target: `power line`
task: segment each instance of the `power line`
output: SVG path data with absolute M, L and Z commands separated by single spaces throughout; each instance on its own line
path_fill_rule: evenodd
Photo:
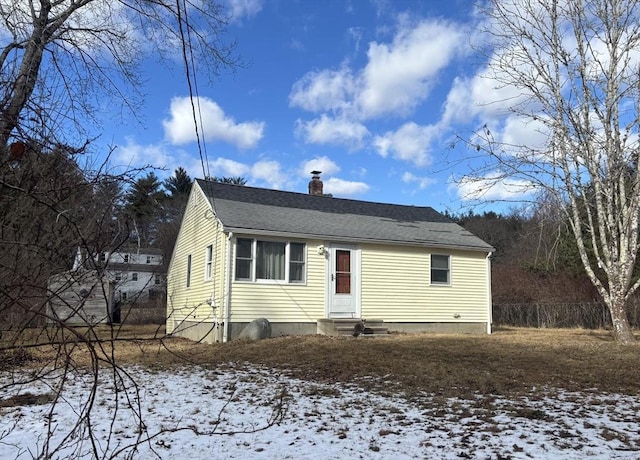
M 187 83 L 189 92 L 189 96 L 194 124 L 198 151 L 201 163 L 203 175 L 205 178 L 210 176 L 205 140 L 201 140 L 198 123 L 203 127 L 202 114 L 200 105 L 199 96 L 197 102 L 197 111 L 194 99 L 194 85 L 195 87 L 195 94 L 198 95 L 197 77 L 195 70 L 195 63 L 193 57 L 193 50 L 191 42 L 190 28 L 188 18 L 186 1 L 182 0 L 182 7 L 181 0 L 176 0 L 177 14 L 178 24 L 182 47 L 182 55 Z M 183 25 L 183 20 L 186 28 L 186 37 Z M 181 11 L 184 10 L 184 15 Z M 190 74 L 193 73 L 193 78 Z

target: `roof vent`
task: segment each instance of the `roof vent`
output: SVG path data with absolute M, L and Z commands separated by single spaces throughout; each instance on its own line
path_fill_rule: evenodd
M 321 171 L 315 170 L 311 172 L 312 178 L 309 184 L 308 189 L 310 195 L 319 196 L 323 196 L 323 183 L 320 178 Z

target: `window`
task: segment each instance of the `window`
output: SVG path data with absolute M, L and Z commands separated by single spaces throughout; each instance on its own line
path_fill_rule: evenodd
M 132 273 L 132 280 L 134 281 L 138 281 L 138 274 L 136 273 Z
M 445 255 L 441 255 L 431 254 L 431 284 L 450 284 L 450 256 Z
M 285 260 L 286 244 L 281 242 L 256 241 L 256 279 L 275 280 L 285 280 Z
M 303 283 L 305 279 L 305 243 L 300 243 L 277 241 L 265 241 L 242 238 L 238 238 L 236 244 L 236 280 L 253 281 L 262 281 L 266 280 L 281 281 L 292 283 Z
M 351 293 L 351 250 L 335 250 L 335 294 L 347 294 Z
M 153 256 L 147 255 L 146 258 L 146 263 L 149 264 L 151 263 L 152 257 Z
M 289 251 L 290 257 L 289 268 L 289 281 L 293 283 L 294 281 L 299 283 L 304 282 L 305 251 L 305 244 L 301 243 L 289 243 Z
M 161 283 L 161 276 L 160 274 L 156 274 L 155 277 L 155 285 L 160 285 Z
M 121 281 L 122 279 L 122 273 L 120 272 L 116 272 L 115 275 L 115 280 L 117 281 Z
M 191 281 L 191 272 L 192 256 L 189 254 L 187 257 L 187 263 L 186 282 L 186 287 L 190 287 Z
M 121 300 L 123 301 L 127 300 L 127 293 L 125 292 L 121 292 Z
M 210 245 L 206 247 L 205 259 L 205 281 L 209 280 L 212 278 L 213 272 L 213 245 Z
M 236 280 L 252 280 L 252 245 L 253 241 L 249 239 L 244 239 L 238 238 L 236 245 Z
M 124 263 L 129 263 L 129 254 L 124 254 L 123 259 L 124 259 Z
M 99 257 L 99 261 L 102 262 L 106 262 L 107 258 L 107 254 L 105 253 L 100 253 Z

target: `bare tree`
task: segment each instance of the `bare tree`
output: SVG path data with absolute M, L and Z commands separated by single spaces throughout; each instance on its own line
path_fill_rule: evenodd
M 73 143 L 77 139 L 67 140 L 58 138 L 62 129 L 71 127 L 82 138 L 88 122 L 95 114 L 95 108 L 108 97 L 112 111 L 123 105 L 134 117 L 142 81 L 137 67 L 143 58 L 151 55 L 166 59 L 184 61 L 187 73 L 195 71 L 195 64 L 209 76 L 215 75 L 223 68 L 232 68 L 237 63 L 233 43 L 227 44 L 222 41 L 227 19 L 221 5 L 213 0 L 33 0 L 0 0 L 0 138 L 0 146 L 5 148 L 12 137 L 21 139 L 38 138 Z
M 109 171 L 107 161 L 95 167 L 88 162 L 80 164 L 89 145 L 87 123 L 96 116 L 95 106 L 106 102 L 112 107 L 129 107 L 133 116 L 141 81 L 136 67 L 146 55 L 183 61 L 188 81 L 197 64 L 212 77 L 222 68 L 236 65 L 232 46 L 221 42 L 226 20 L 222 6 L 212 0 L 0 0 L 0 213 L 0 393 L 3 398 L 24 398 L 20 390 L 36 383 L 52 390 L 37 400 L 50 406 L 44 430 L 32 446 L 16 446 L 16 457 L 22 455 L 44 458 L 75 456 L 94 458 L 133 456 L 138 445 L 159 435 L 146 429 L 135 379 L 122 364 L 116 353 L 116 344 L 141 338 L 123 337 L 121 326 L 112 317 L 111 279 L 98 254 L 116 250 L 129 239 L 131 228 L 123 208 L 125 187 L 147 170 Z M 65 408 L 65 388 L 77 376 L 88 379 L 74 427 L 62 434 L 53 414 Z M 115 390 L 110 432 L 101 440 L 95 432 L 94 408 L 107 380 Z M 128 445 L 122 446 L 113 441 L 113 428 L 118 410 L 125 410 L 128 406 L 139 431 Z M 160 328 L 150 340 L 163 340 Z M 221 434 L 217 428 L 197 434 Z M 277 422 L 276 418 L 266 421 L 263 428 Z M 89 302 L 95 315 L 87 316 Z
M 640 183 L 638 175 L 640 148 L 638 140 L 640 88 L 640 2 L 636 0 L 490 0 L 484 11 L 489 60 L 483 76 L 497 84 L 493 109 L 509 114 L 503 126 L 486 124 L 469 143 L 481 154 L 484 164 L 463 180 L 488 185 L 501 181 L 543 191 L 562 204 L 578 247 L 581 261 L 589 278 L 611 313 L 614 339 L 624 344 L 634 341 L 625 305 L 640 285 L 640 280 L 633 274 L 639 249 Z M 517 124 L 536 137 L 536 142 L 527 142 L 499 132 L 508 124 Z

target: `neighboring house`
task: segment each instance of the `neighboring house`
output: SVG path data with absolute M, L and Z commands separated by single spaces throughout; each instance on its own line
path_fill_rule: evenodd
M 76 267 L 72 270 L 52 276 L 48 281 L 49 299 L 47 306 L 48 323 L 62 322 L 68 325 L 91 325 L 118 322 L 119 313 L 114 302 L 114 284 L 109 277 L 104 275 L 100 276 L 97 271 L 86 270 L 81 267 Z
M 490 258 L 492 247 L 429 207 L 403 206 L 335 198 L 322 194 L 322 182 L 315 171 L 307 194 L 303 194 L 196 180 L 192 188 L 168 271 L 167 282 L 167 333 L 208 342 L 232 340 L 252 320 L 263 317 L 272 323 L 272 335 L 332 333 L 331 323 L 351 319 L 382 320 L 389 331 L 419 332 L 424 331 L 491 333 Z
M 166 289 L 166 276 L 163 264 L 163 258 L 161 250 L 150 248 L 122 248 L 112 252 L 101 252 L 95 256 L 95 260 L 99 265 L 104 266 L 106 271 L 115 283 L 115 300 L 119 302 L 143 302 L 157 300 L 164 300 Z
M 161 251 L 153 248 L 138 249 L 134 248 L 122 248 L 112 252 L 101 252 L 92 257 L 94 263 L 88 262 L 86 253 L 78 249 L 72 270 L 50 277 L 48 286 L 52 298 L 48 303 L 48 313 L 51 317 L 51 321 L 61 321 L 71 325 L 110 323 L 119 323 L 122 319 L 120 307 L 124 303 L 142 304 L 156 300 L 164 303 L 166 292 L 166 278 Z

